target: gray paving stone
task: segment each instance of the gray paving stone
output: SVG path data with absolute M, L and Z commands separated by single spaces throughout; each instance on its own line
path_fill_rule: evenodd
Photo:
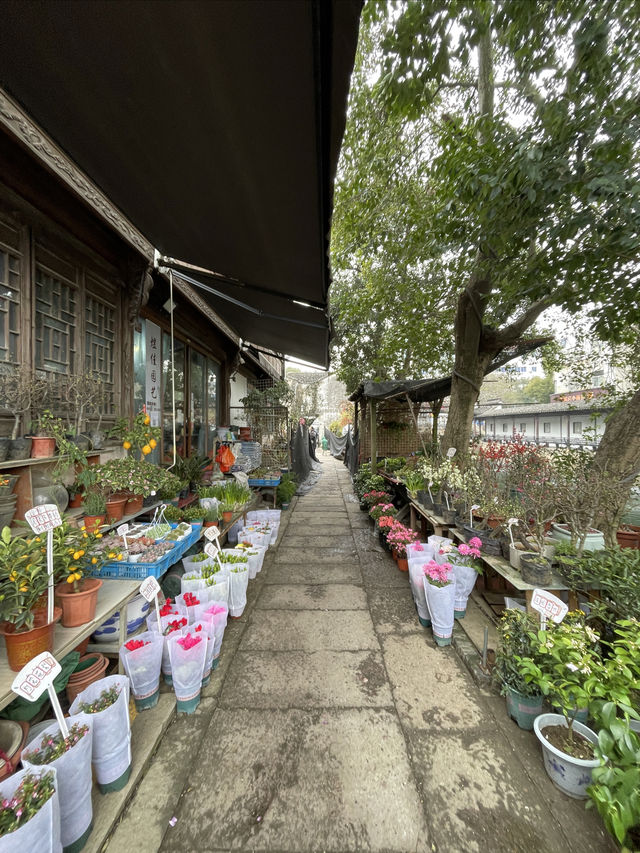
M 265 585 L 256 607 L 256 611 L 289 609 L 294 610 L 362 610 L 367 608 L 367 601 L 364 590 L 359 586 L 344 584 L 286 585 Z
M 270 611 L 267 620 L 260 616 L 249 624 L 243 635 L 240 650 L 245 651 L 259 650 L 266 651 L 299 650 L 306 651 L 379 649 L 379 644 L 370 615 L 366 610 L 338 611 L 327 611 L 289 610 L 287 611 Z

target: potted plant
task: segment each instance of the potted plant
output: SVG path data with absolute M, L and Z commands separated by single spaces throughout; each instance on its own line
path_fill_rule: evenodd
M 85 624 L 94 618 L 99 590 L 102 585 L 102 580 L 90 576 L 88 572 L 96 572 L 108 561 L 122 559 L 122 554 L 114 550 L 102 549 L 98 547 L 102 534 L 93 529 L 71 527 L 67 522 L 54 529 L 54 569 L 57 582 L 56 589 L 56 598 L 62 609 L 62 627 L 75 627 Z
M 2 806 L 0 813 L 0 850 L 7 842 L 9 850 L 39 851 L 37 853 L 59 853 L 61 848 L 60 837 L 60 826 L 57 772 L 54 768 L 39 768 L 32 770 L 22 770 L 0 783 L 0 799 Z
M 132 421 L 123 417 L 119 418 L 107 435 L 121 441 L 124 449 L 131 455 L 135 452 L 139 452 L 141 461 L 154 451 L 160 439 L 161 431 L 159 427 L 152 427 L 150 417 L 146 412 L 142 411 L 135 415 Z
M 55 623 L 61 618 L 61 608 L 54 608 L 54 620 L 49 624 L 47 617 L 47 600 L 48 576 L 45 555 L 47 538 L 39 536 L 12 536 L 10 529 L 5 526 L 0 535 L 0 621 L 0 632 L 4 635 L 9 665 L 12 670 L 18 671 L 35 656 L 41 652 L 52 650 Z
M 505 696 L 508 715 L 523 729 L 532 731 L 535 718 L 542 713 L 543 703 L 543 696 L 537 686 L 526 679 L 524 675 L 525 670 L 520 667 L 519 660 L 523 658 L 536 660 L 536 645 L 530 637 L 538 628 L 538 620 L 525 612 L 515 609 L 506 609 L 503 614 L 498 625 L 499 646 L 496 655 L 496 664 L 495 673 L 501 684 L 501 693 Z
M 95 530 L 105 523 L 106 513 L 106 500 L 103 494 L 95 488 L 85 494 L 83 501 L 84 515 L 84 523 L 88 530 Z
M 234 504 L 230 502 L 225 500 L 220 503 L 220 509 L 222 517 L 222 520 L 225 525 L 229 524 L 232 520 L 234 511 Z
M 474 537 L 467 543 L 462 543 L 456 546 L 452 543 L 442 543 L 439 552 L 439 556 L 443 556 L 446 561 L 452 565 L 455 584 L 454 618 L 461 619 L 465 617 L 468 598 L 475 585 L 478 575 L 482 573 L 482 565 L 479 561 L 481 554 L 482 543 L 480 539 Z M 436 562 L 441 562 L 441 559 L 436 558 Z
M 454 621 L 455 581 L 451 564 L 447 563 L 438 563 L 432 559 L 423 566 L 424 577 L 423 581 L 427 605 L 431 620 L 434 640 L 438 646 L 446 646 L 451 644 Z
M 597 734 L 577 719 L 578 714 L 586 718 L 591 701 L 597 696 L 605 675 L 597 648 L 598 636 L 584 621 L 584 614 L 570 614 L 558 626 L 551 622 L 546 629 L 529 634 L 534 646 L 535 657 L 515 656 L 527 682 L 536 686 L 561 713 L 540 714 L 534 721 L 534 731 L 542 746 L 545 768 L 552 782 L 566 794 L 579 799 L 587 797 L 587 788 L 591 779 L 591 770 L 599 764 L 594 751 Z
M 424 477 L 418 470 L 410 470 L 403 474 L 402 479 L 406 487 L 408 493 L 412 500 L 416 500 L 418 495 L 419 490 L 423 489 L 424 483 Z
M 178 712 L 187 713 L 193 713 L 199 704 L 204 671 L 207 646 L 207 634 L 188 631 L 184 636 L 173 636 L 168 639 L 168 645 L 171 667 L 173 686 L 176 696 L 176 704 Z
M 126 673 L 130 680 L 132 692 L 137 712 L 147 710 L 157 705 L 159 697 L 159 685 L 164 643 L 163 635 L 153 631 L 148 631 L 138 635 L 125 643 L 120 649 L 119 654 Z
M 39 416 L 37 420 L 36 430 L 32 439 L 31 454 L 31 458 L 48 458 L 54 455 L 56 448 L 56 435 L 59 431 L 60 420 L 53 417 L 52 413 L 46 408 Z
M 398 512 L 391 503 L 377 503 L 371 507 L 368 514 L 370 518 L 374 523 L 378 521 L 381 516 L 395 516 Z
M 285 473 L 282 476 L 280 484 L 277 486 L 276 493 L 277 500 L 282 509 L 287 509 L 297 489 L 297 481 L 294 474 Z
M 217 507 L 211 508 L 205 510 L 204 521 L 204 526 L 205 528 L 214 526 L 218 526 L 220 513 Z
M 115 675 L 103 678 L 86 687 L 75 699 L 70 708 L 70 717 L 81 722 L 90 722 L 93 730 L 92 745 L 92 764 L 100 792 L 104 794 L 122 789 L 128 782 L 131 770 L 131 741 L 129 711 L 129 679 L 125 676 Z
M 394 513 L 389 512 L 388 514 L 380 516 L 377 521 L 379 540 L 382 547 L 389 552 L 391 549 L 389 544 L 387 541 L 387 535 L 396 523 L 395 514 L 395 510 Z
M 397 557 L 397 565 L 399 570 L 408 572 L 407 549 L 408 545 L 418 540 L 418 534 L 398 521 L 387 534 L 387 543 L 396 551 Z
M 12 414 L 14 419 L 7 456 L 11 460 L 18 460 L 29 459 L 31 452 L 31 438 L 18 438 L 21 420 L 32 410 L 34 404 L 41 405 L 48 399 L 49 383 L 44 376 L 24 364 L 19 367 L 4 366 L 0 372 L 0 399 L 2 403 L 2 407 Z
M 92 727 L 75 723 L 69 727 L 67 738 L 59 731 L 58 724 L 54 723 L 44 730 L 39 744 L 23 754 L 22 760 L 24 768 L 31 770 L 44 765 L 55 768 L 57 774 L 60 808 L 61 841 L 64 849 L 71 849 L 77 853 L 84 847 L 93 827 L 91 762 L 92 746 Z

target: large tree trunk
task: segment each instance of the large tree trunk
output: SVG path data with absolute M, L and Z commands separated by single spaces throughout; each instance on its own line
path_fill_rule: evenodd
M 604 510 L 599 523 L 604 530 L 607 546 L 616 545 L 616 532 L 632 487 L 640 471 L 640 432 L 637 427 L 640 420 L 640 388 L 627 403 L 610 417 L 606 424 L 605 431 L 595 456 L 595 464 L 604 476 L 611 477 L 620 484 L 616 500 Z

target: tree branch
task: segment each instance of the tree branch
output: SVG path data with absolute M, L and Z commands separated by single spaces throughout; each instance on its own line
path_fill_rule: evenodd
M 492 345 L 502 349 L 515 343 L 523 334 L 536 320 L 542 312 L 552 304 L 551 297 L 546 297 L 531 304 L 527 310 L 518 318 L 510 324 L 499 330 L 494 330 L 488 329 L 483 330 L 483 338 L 486 342 L 490 340 Z

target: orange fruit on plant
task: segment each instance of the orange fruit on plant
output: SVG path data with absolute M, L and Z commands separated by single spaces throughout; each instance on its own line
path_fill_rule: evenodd
M 142 452 L 145 456 L 146 455 L 150 454 L 152 451 L 152 449 L 149 444 L 142 446 Z
M 153 438 L 151 438 L 149 442 L 149 446 L 153 449 L 154 448 L 157 446 L 157 441 Z
M 124 441 L 123 444 L 123 448 L 127 450 L 131 448 L 131 442 L 127 441 Z

